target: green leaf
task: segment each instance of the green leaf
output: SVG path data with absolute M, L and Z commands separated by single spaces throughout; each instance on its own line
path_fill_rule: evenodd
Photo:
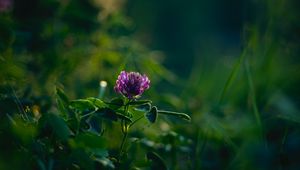
M 125 105 L 123 104 L 125 103 L 123 99 L 124 98 L 114 98 L 109 102 L 104 102 L 109 105 L 110 108 L 115 110 Z
M 142 112 L 149 112 L 151 108 L 151 104 L 150 103 L 146 103 L 146 104 L 136 106 L 135 108 L 134 106 L 134 110 Z
M 47 113 L 49 114 L 45 114 L 41 119 L 40 122 L 39 122 L 42 127 L 46 129 L 50 128 L 57 137 L 62 140 L 67 140 L 71 134 L 71 132 L 65 121 L 60 117 L 59 116 L 52 113 Z
M 56 94 L 61 101 L 66 104 L 68 104 L 69 103 L 69 99 L 68 98 L 62 89 L 58 87 L 56 87 Z
M 132 105 L 140 105 L 149 104 L 147 103 L 151 104 L 153 102 L 150 100 L 133 100 L 135 101 L 131 101 L 127 104 Z
M 74 100 L 70 102 L 70 107 L 74 109 L 76 109 L 80 111 L 91 110 L 96 110 L 96 108 L 93 103 L 89 100 L 85 99 L 77 99 L 79 100 Z
M 118 118 L 126 121 L 130 123 L 133 121 L 128 117 L 122 114 L 116 112 Z
M 97 98 L 91 97 L 90 97 L 86 99 L 93 103 L 93 105 L 99 108 L 102 108 L 107 106 L 103 101 Z
M 60 99 L 56 99 L 57 104 L 59 112 L 60 112 L 63 117 L 63 118 L 67 119 L 68 117 L 68 110 L 66 106 L 67 105 L 64 105 L 63 101 Z
M 71 134 L 69 129 L 67 125 L 64 120 L 57 116 L 58 115 L 53 114 L 49 114 L 50 118 L 49 121 L 51 121 L 50 124 L 51 124 L 53 129 L 55 133 L 60 139 L 64 140 L 68 139 L 68 138 L 70 135 Z
M 56 100 L 58 108 L 58 109 L 64 118 L 67 119 L 69 115 L 68 104 L 69 106 L 69 100 L 68 98 L 63 91 L 63 90 L 57 87 L 56 88 Z
M 162 110 L 160 110 L 156 111 L 160 114 L 168 115 L 177 117 L 183 119 L 187 121 L 191 121 L 191 117 L 188 115 L 184 113 L 175 112 Z
M 167 167 L 163 160 L 157 153 L 153 152 L 148 152 L 146 156 L 148 160 L 152 162 L 151 167 L 151 169 L 154 169 L 167 170 Z
M 158 112 L 157 107 L 153 106 L 149 112 L 147 113 L 145 114 L 147 115 L 145 115 L 147 119 L 148 119 L 150 123 L 155 123 L 155 122 L 157 118 L 157 110 Z
M 88 128 L 83 130 L 98 134 L 99 135 L 103 132 L 103 128 L 102 126 L 103 122 L 102 117 L 100 117 L 96 115 L 93 114 L 93 115 L 86 120 L 84 121 L 87 125 L 88 123 Z
M 95 114 L 104 118 L 105 118 L 109 119 L 113 121 L 117 121 L 119 119 L 124 120 L 128 122 L 132 122 L 132 120 L 128 117 L 120 113 L 118 113 L 115 111 L 109 108 L 104 108 L 97 110 L 95 113 Z
M 100 117 L 108 119 L 113 121 L 117 121 L 118 119 L 118 117 L 115 111 L 109 108 L 102 108 L 98 110 L 95 112 L 96 117 L 97 116 L 101 116 Z
M 70 143 L 72 147 L 87 148 L 94 148 L 99 149 L 105 148 L 105 142 L 104 138 L 95 134 L 91 133 L 79 133 L 74 139 L 70 141 Z

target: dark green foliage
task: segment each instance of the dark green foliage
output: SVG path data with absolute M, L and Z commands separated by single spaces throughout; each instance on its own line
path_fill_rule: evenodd
M 91 101 L 86 99 L 77 99 L 79 100 L 74 100 L 70 102 L 70 106 L 71 108 L 79 111 L 80 112 L 89 111 L 87 112 L 95 111 L 97 109 Z
M 296 169 L 300 169 L 300 116 L 299 35 L 299 0 L 268 0 L 264 1 L 242 0 L 225 1 L 219 0 L 203 1 L 193 0 L 189 1 L 89 0 L 14 0 L 11 8 L 4 10 L 0 2 L 0 169 L 171 169 Z M 119 97 L 113 90 L 118 74 L 122 70 L 139 72 L 148 76 L 151 81 L 150 88 L 140 98 L 131 100 Z
M 146 154 L 148 160 L 151 161 L 152 165 L 151 163 L 151 169 L 154 169 L 152 170 L 156 169 L 167 170 L 167 168 L 163 160 L 157 153 L 153 152 L 148 152 L 147 155 Z
M 158 115 L 157 107 L 153 106 L 150 111 L 146 113 L 146 118 L 150 121 L 148 122 L 154 123 L 155 123 L 155 122 L 157 118 L 157 113 Z
M 40 133 L 43 135 L 43 133 L 48 133 L 52 134 L 59 140 L 65 141 L 70 137 L 71 133 L 71 132 L 64 120 L 60 117 L 59 116 L 52 113 L 46 113 L 48 114 L 44 114 L 39 121 L 39 124 L 41 131 Z
M 173 116 L 183 119 L 187 121 L 191 121 L 191 120 L 190 116 L 184 113 L 173 112 L 171 111 L 157 110 L 157 113 L 167 115 Z
M 106 102 L 109 106 L 109 107 L 113 109 L 117 109 L 123 106 L 124 104 L 124 99 L 122 98 L 116 98 L 112 99 L 110 102 Z

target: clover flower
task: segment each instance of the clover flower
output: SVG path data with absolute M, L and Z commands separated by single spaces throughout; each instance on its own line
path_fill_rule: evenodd
M 136 72 L 131 72 L 121 71 L 120 75 L 119 75 L 117 81 L 116 79 L 116 84 L 114 88 L 116 92 L 121 94 L 129 99 L 132 99 L 137 98 L 146 90 L 150 87 L 150 82 L 149 78 L 145 75 L 141 75 L 140 73 Z

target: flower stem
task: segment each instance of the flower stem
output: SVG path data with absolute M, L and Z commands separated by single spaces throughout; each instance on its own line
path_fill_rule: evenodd
M 122 152 L 124 148 L 124 144 L 125 145 L 128 134 L 129 127 L 130 127 L 125 120 L 122 120 L 121 123 L 121 125 L 123 136 L 120 148 L 119 155 L 119 163 L 122 155 Z M 130 101 L 126 102 L 124 110 L 124 115 L 127 116 L 129 107 L 128 104 L 131 101 L 129 100 Z
M 126 130 L 123 134 L 123 136 L 120 148 L 119 155 L 119 160 L 120 162 L 120 157 L 121 159 L 123 149 L 128 135 L 128 133 Z

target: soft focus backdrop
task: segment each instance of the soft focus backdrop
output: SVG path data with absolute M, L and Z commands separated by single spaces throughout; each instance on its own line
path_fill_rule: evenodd
M 120 70 L 137 71 L 147 74 L 151 80 L 151 88 L 142 97 L 151 99 L 160 107 L 187 113 L 192 117 L 192 122 L 188 123 L 161 116 L 158 123 L 152 125 L 140 123 L 130 135 L 131 139 L 138 138 L 142 139 L 136 146 L 132 146 L 130 151 L 133 163 L 143 153 L 148 150 L 153 150 L 160 154 L 169 169 L 300 169 L 300 115 L 299 111 L 300 101 L 300 47 L 300 0 L 231 0 L 227 1 L 217 0 L 187 0 L 183 1 L 159 0 L 41 0 L 0 0 L 0 140 L 0 169 L 11 167 L 18 169 L 24 167 L 33 167 L 36 153 L 27 153 L 12 142 L 23 134 L 31 133 L 30 129 L 21 129 L 25 132 L 7 129 L 7 114 L 17 113 L 24 109 L 34 110 L 40 114 L 56 111 L 55 94 L 55 86 L 62 88 L 71 99 L 98 96 L 99 83 L 102 79 L 108 83 L 104 96 L 107 99 L 118 95 L 112 90 Z M 112 151 L 118 146 L 120 138 L 117 130 L 107 128 L 106 137 L 114 136 L 115 141 L 109 147 Z

